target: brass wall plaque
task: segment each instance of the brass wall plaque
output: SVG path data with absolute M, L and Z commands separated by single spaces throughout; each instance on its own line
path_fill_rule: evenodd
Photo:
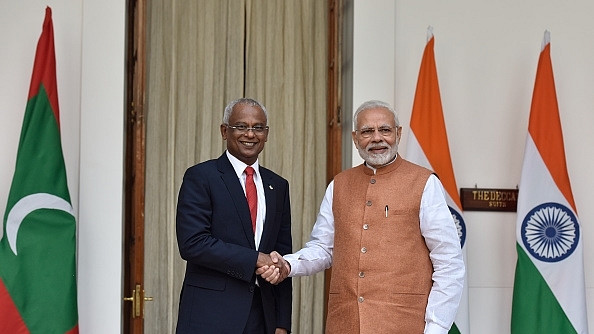
M 517 207 L 518 189 L 496 189 L 474 188 L 461 188 L 460 193 L 462 209 L 466 211 L 490 211 L 513 212 L 517 212 Z

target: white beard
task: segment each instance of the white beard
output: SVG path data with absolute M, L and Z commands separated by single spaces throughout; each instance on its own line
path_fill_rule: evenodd
M 358 144 L 357 147 L 359 154 L 364 161 L 369 165 L 373 167 L 379 167 L 387 164 L 392 161 L 395 157 L 398 151 L 398 142 L 391 146 L 385 142 L 381 143 L 371 143 L 365 148 L 361 148 Z M 385 152 L 380 154 L 369 153 L 369 149 L 380 146 L 385 146 L 389 149 Z

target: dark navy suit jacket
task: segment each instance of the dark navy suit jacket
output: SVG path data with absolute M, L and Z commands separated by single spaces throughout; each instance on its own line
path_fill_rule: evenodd
M 256 262 L 258 255 L 255 245 L 248 205 L 242 186 L 225 152 L 221 157 L 198 164 L 187 169 L 180 189 L 177 208 L 176 229 L 180 256 L 188 262 L 180 298 L 177 333 L 208 333 L 241 334 L 246 325 L 254 294 Z M 282 255 L 292 252 L 290 205 L 288 181 L 260 165 L 259 169 L 265 193 L 266 205 L 266 214 L 259 251 L 267 254 L 275 250 Z M 275 327 L 282 327 L 290 330 L 291 323 L 292 293 L 291 279 L 287 279 L 275 287 L 262 279 L 258 280 L 260 288 L 268 333 L 274 333 Z

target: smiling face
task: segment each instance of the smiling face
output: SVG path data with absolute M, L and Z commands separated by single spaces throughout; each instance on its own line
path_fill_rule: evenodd
M 243 103 L 239 103 L 234 106 L 229 119 L 228 125 L 222 123 L 220 129 L 223 140 L 227 140 L 227 148 L 228 152 L 246 164 L 251 165 L 257 160 L 259 153 L 263 150 L 268 134 L 267 130 L 260 134 L 256 134 L 251 129 L 244 133 L 238 130 L 228 127 L 243 125 L 249 128 L 256 126 L 261 126 L 263 127 L 267 125 L 267 119 L 263 110 L 258 107 Z
M 392 161 L 396 156 L 401 135 L 402 127 L 396 127 L 396 121 L 393 113 L 386 109 L 380 107 L 363 110 L 357 116 L 357 126 L 359 131 L 353 131 L 352 134 L 353 141 L 361 157 L 365 160 L 367 164 L 373 167 L 380 167 Z M 365 139 L 361 134 L 360 129 L 374 129 L 373 135 Z M 394 129 L 389 136 L 383 135 L 377 129 L 388 127 Z

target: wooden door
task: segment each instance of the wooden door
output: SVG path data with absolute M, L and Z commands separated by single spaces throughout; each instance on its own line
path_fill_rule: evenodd
M 329 0 L 328 37 L 329 41 L 328 46 L 328 57 L 327 112 L 328 125 L 327 136 L 327 160 L 326 179 L 328 184 L 332 181 L 335 176 L 342 171 L 342 147 L 343 125 L 342 105 L 341 101 L 342 97 L 341 82 L 341 67 L 342 59 L 340 50 L 341 32 L 341 12 L 343 9 L 343 0 Z M 331 269 L 326 269 L 325 274 L 324 311 L 324 318 L 327 314 L 328 293 L 331 274 Z
M 147 211 L 145 194 L 147 189 L 151 189 L 146 174 L 147 154 L 146 150 L 147 136 L 146 107 L 145 109 L 147 54 L 146 39 L 147 29 L 147 0 L 128 0 L 128 39 L 127 72 L 126 145 L 125 244 L 124 297 L 124 332 L 133 334 L 154 333 L 171 333 L 175 327 L 176 313 L 170 309 L 176 306 L 175 298 L 179 293 L 177 272 L 184 272 L 179 268 L 164 264 L 172 254 L 178 256 L 175 249 L 171 248 L 173 236 L 163 236 L 172 233 L 171 229 L 150 224 L 146 227 L 145 215 Z M 342 168 L 341 149 L 343 127 L 342 120 L 340 79 L 340 32 L 339 23 L 342 0 L 328 0 L 330 18 L 329 23 L 328 95 L 327 99 L 328 133 L 327 177 L 330 181 Z M 166 194 L 161 194 L 165 202 L 175 202 Z M 145 291 L 145 283 L 150 287 L 155 291 Z M 144 261 L 147 251 L 150 257 Z M 157 296 L 151 305 L 152 296 Z M 163 254 L 164 247 L 168 254 Z M 170 310 L 164 313 L 159 310 Z M 164 271 L 160 266 L 167 267 Z
M 127 4 L 128 26 L 127 41 L 126 88 L 127 92 L 126 101 L 126 167 L 125 202 L 124 289 L 123 305 L 124 313 L 124 333 L 139 334 L 144 333 L 144 305 L 146 301 L 152 301 L 152 298 L 145 295 L 144 286 L 144 231 L 145 149 L 145 110 L 144 106 L 145 80 L 145 0 L 129 0 Z

